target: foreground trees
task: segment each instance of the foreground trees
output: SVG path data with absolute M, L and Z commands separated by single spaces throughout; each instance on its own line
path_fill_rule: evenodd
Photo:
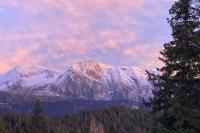
M 26 115 L 4 114 L 0 114 L 0 133 L 151 133 L 150 126 L 152 118 L 149 114 L 138 110 L 127 109 L 122 107 L 116 108 L 112 108 L 90 111 L 82 112 L 75 114 L 63 116 L 55 117 L 41 117 L 41 112 L 38 105 L 36 104 L 35 110 L 33 115 Z
M 154 93 L 154 97 L 151 102 L 150 106 L 153 112 L 159 114 L 158 119 L 158 127 L 162 127 L 158 132 L 175 132 L 200 133 L 200 0 L 178 0 L 174 4 L 170 10 L 170 15 L 169 22 L 172 29 L 172 34 L 173 40 L 168 43 L 164 44 L 164 49 L 161 53 L 162 57 L 159 59 L 164 63 L 164 67 L 161 68 L 158 75 L 148 73 L 150 79 L 156 88 Z

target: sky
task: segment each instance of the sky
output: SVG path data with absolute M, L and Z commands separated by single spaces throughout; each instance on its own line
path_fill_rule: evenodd
M 109 64 L 116 66 L 136 66 L 145 68 L 159 67 L 162 63 L 158 60 L 159 52 L 163 48 L 163 44 L 170 41 L 170 28 L 166 18 L 169 17 L 168 11 L 173 3 L 173 0 L 0 0 L 0 73 L 3 73 L 18 65 L 25 66 L 39 65 L 56 69 L 65 69 L 67 65 L 69 65 L 81 60 L 90 59 L 96 60 L 102 63 Z

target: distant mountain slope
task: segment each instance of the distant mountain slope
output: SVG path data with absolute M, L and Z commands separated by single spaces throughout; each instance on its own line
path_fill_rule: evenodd
M 20 94 L 24 94 L 41 95 L 41 93 L 46 93 L 44 94 L 49 95 L 51 94 L 45 94 L 48 93 L 49 92 L 44 92 L 43 88 L 48 85 L 56 81 L 60 73 L 57 72 L 43 67 L 38 66 L 34 66 L 26 68 L 26 67 L 17 66 L 8 72 L 3 75 L 0 76 L 0 90 L 3 91 Z
M 152 95 L 152 87 L 148 81 L 144 70 L 140 68 L 136 67 L 116 67 L 104 64 L 98 63 L 97 61 L 89 60 L 84 60 L 67 67 L 66 71 L 62 73 L 42 67 L 36 66 L 31 67 L 27 68 L 18 66 L 6 73 L 0 76 L 0 100 L 15 101 L 27 101 L 25 102 L 31 101 L 36 98 L 38 98 L 46 102 L 50 101 L 73 100 L 97 101 L 133 101 L 140 104 L 131 104 L 137 109 L 143 100 L 143 99 L 148 100 Z
M 140 101 L 141 98 L 148 99 L 152 94 L 152 88 L 148 81 L 147 82 L 147 77 L 144 70 L 136 67 L 114 67 L 106 65 L 103 65 L 95 61 L 88 60 L 86 61 L 78 62 L 70 67 L 64 74 L 60 76 L 56 82 L 47 87 L 52 88 L 51 91 L 56 90 L 57 95 L 60 95 L 64 97 L 91 100 L 131 100 Z

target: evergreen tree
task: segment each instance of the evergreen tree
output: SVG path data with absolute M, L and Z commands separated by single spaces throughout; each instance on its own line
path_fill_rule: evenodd
M 200 0 L 179 0 L 175 2 L 169 12 L 171 16 L 168 20 L 172 29 L 172 34 L 173 40 L 168 43 L 164 44 L 164 49 L 161 53 L 162 57 L 159 59 L 164 63 L 164 67 L 158 69 L 159 73 L 158 75 L 147 72 L 150 80 L 155 87 L 154 94 L 154 98 L 151 100 L 150 105 L 151 108 L 154 113 L 159 113 L 158 121 L 160 122 L 160 127 L 164 127 L 171 131 L 176 130 L 175 132 L 179 132 L 198 133 L 200 132 Z M 161 131 L 165 132 L 165 129 L 161 130 Z
M 42 109 L 41 105 L 40 100 L 37 99 L 35 105 L 33 112 L 32 121 L 31 119 L 32 127 L 32 133 L 48 133 L 48 128 L 47 123 L 44 116 L 43 117 Z
M 54 133 L 95 133 L 93 132 L 102 133 L 140 133 L 151 133 L 149 126 L 152 120 L 152 116 L 149 113 L 138 110 L 130 109 L 121 107 L 117 107 L 101 109 L 96 110 L 77 113 L 73 114 L 69 114 L 65 116 L 49 117 L 44 118 L 39 120 L 38 116 L 41 116 L 41 107 L 38 101 L 35 108 L 33 112 L 37 112 L 33 116 L 27 115 L 17 115 L 12 113 L 10 114 L 0 114 L 0 133 L 47 133 L 45 132 Z M 47 132 L 46 124 L 47 123 L 49 128 Z M 36 118 L 37 115 L 37 120 Z
M 6 133 L 5 125 L 4 125 L 1 115 L 0 117 L 0 133 Z

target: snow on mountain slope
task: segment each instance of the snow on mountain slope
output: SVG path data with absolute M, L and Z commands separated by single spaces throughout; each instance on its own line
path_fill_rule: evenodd
M 64 74 L 60 76 L 56 82 L 52 85 L 48 87 L 53 89 L 52 90 L 56 88 L 56 93 L 65 96 L 72 98 L 84 99 L 89 100 L 133 100 L 138 101 L 143 98 L 147 99 L 152 96 L 152 88 L 150 84 L 147 80 L 147 77 L 144 70 L 136 67 L 115 67 L 98 63 L 98 62 L 90 60 L 85 60 L 72 65 Z
M 59 73 L 52 70 L 47 69 L 43 67 L 38 66 L 26 67 L 18 66 L 16 67 L 5 74 L 0 76 L 0 90 L 7 91 L 5 90 L 14 91 L 22 91 L 22 87 L 24 91 L 25 90 L 31 91 L 31 89 L 47 85 L 56 81 L 57 77 L 60 75 Z
M 20 94 L 26 94 L 48 96 L 54 96 L 63 97 L 67 99 L 74 99 L 97 100 L 110 100 L 108 101 L 117 100 L 131 100 L 139 102 L 143 99 L 147 99 L 152 96 L 152 88 L 150 84 L 147 80 L 147 77 L 144 70 L 140 68 L 134 67 L 115 67 L 105 64 L 101 64 L 96 61 L 90 60 L 85 60 L 76 63 L 68 67 L 64 73 L 60 73 L 41 67 L 35 66 L 27 68 L 21 67 L 17 67 L 8 72 L 0 77 L 0 91 L 7 91 Z

